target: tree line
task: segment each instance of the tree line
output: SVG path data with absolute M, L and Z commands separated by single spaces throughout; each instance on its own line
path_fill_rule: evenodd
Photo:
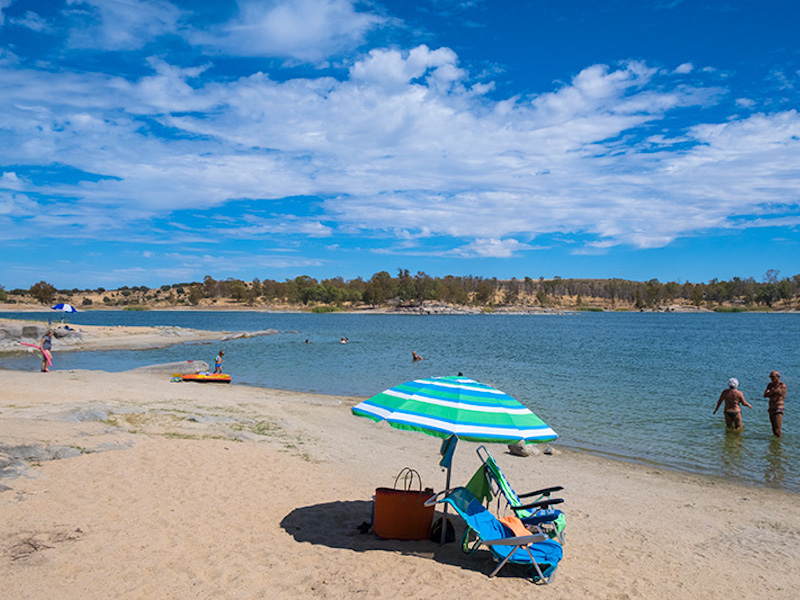
M 7 292 L 0 285 L 0 302 L 14 302 L 14 296 L 29 296 L 43 304 L 85 296 L 77 303 L 87 307 L 94 302 L 86 295 L 101 295 L 105 306 L 157 303 L 180 305 L 195 305 L 225 299 L 248 305 L 283 304 L 307 307 L 322 306 L 337 307 L 417 305 L 430 302 L 487 307 L 514 305 L 545 308 L 562 307 L 590 308 L 595 305 L 607 308 L 653 308 L 678 302 L 699 307 L 796 308 L 800 292 L 800 275 L 780 278 L 777 270 L 768 270 L 761 282 L 751 278 L 713 279 L 706 283 L 660 282 L 657 278 L 643 282 L 620 279 L 530 278 L 500 280 L 471 275 L 434 277 L 420 271 L 414 274 L 406 269 L 398 269 L 396 276 L 381 270 L 366 281 L 360 277 L 346 281 L 341 277 L 319 280 L 306 275 L 280 281 L 270 279 L 246 281 L 232 278 L 216 280 L 208 274 L 202 282 L 177 283 L 152 289 L 145 286 L 123 287 L 116 290 L 94 289 L 60 289 L 42 280 L 27 290 L 18 289 Z

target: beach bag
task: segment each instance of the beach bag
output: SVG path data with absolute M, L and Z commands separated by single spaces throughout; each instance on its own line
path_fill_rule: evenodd
M 396 477 L 393 488 L 380 487 L 376 489 L 374 500 L 373 529 L 376 536 L 383 539 L 412 540 L 423 540 L 428 539 L 434 513 L 434 506 L 427 507 L 423 504 L 434 495 L 432 488 L 422 489 L 421 475 L 416 471 L 406 467 Z

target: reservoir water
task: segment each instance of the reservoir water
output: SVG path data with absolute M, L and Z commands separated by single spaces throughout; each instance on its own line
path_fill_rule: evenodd
M 800 411 L 798 377 L 800 370 L 800 314 L 579 313 L 559 315 L 449 315 L 435 316 L 186 311 L 87 311 L 68 316 L 70 325 L 171 325 L 199 329 L 234 331 L 277 329 L 279 334 L 207 344 L 188 344 L 157 350 L 98 352 L 56 352 L 55 369 L 94 369 L 117 371 L 150 364 L 184 360 L 204 360 L 211 364 L 218 349 L 225 349 L 224 371 L 238 384 L 314 393 L 366 397 L 413 378 L 463 374 L 513 394 L 559 433 L 558 445 L 619 459 L 647 463 L 687 472 L 724 476 L 745 482 L 800 492 Z M 726 433 L 721 408 L 716 415 L 710 414 L 729 377 L 736 377 L 753 409 L 743 408 L 745 428 L 742 433 Z M 788 387 L 783 439 L 772 437 L 763 394 L 771 369 L 779 369 Z M 31 355 L 0 357 L 0 367 L 36 371 L 40 363 Z M 0 313 L 0 317 L 45 320 L 55 318 L 52 313 Z M 412 349 L 424 357 L 422 362 L 411 362 Z M 350 343 L 340 344 L 340 337 L 349 337 Z

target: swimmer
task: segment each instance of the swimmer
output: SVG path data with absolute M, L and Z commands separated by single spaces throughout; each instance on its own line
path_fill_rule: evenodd
M 223 361 L 224 351 L 220 350 L 220 352 L 215 357 L 215 366 L 214 373 L 222 373 L 222 368 L 221 366 Z
M 725 404 L 724 412 L 726 427 L 734 431 L 743 429 L 742 414 L 740 404 L 752 408 L 752 406 L 746 400 L 742 392 L 738 390 L 739 383 L 737 378 L 730 378 L 728 384 L 728 388 L 722 392 L 715 408 L 712 414 L 715 414 L 724 400 Z
M 412 351 L 412 359 L 414 362 L 423 360 L 423 358 L 414 351 Z

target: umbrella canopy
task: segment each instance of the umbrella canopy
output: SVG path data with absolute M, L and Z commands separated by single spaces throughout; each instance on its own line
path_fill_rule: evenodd
M 468 378 L 455 376 L 414 380 L 389 389 L 362 402 L 352 408 L 353 414 L 377 421 L 386 420 L 392 428 L 417 431 L 445 439 L 453 435 L 460 439 L 468 441 L 512 444 L 521 440 L 527 443 L 553 441 L 558 435 L 531 411 L 511 396 L 497 389 Z
M 76 308 L 69 304 L 64 303 L 60 303 L 51 307 L 52 310 L 59 311 L 66 313 L 74 313 L 78 312 Z

